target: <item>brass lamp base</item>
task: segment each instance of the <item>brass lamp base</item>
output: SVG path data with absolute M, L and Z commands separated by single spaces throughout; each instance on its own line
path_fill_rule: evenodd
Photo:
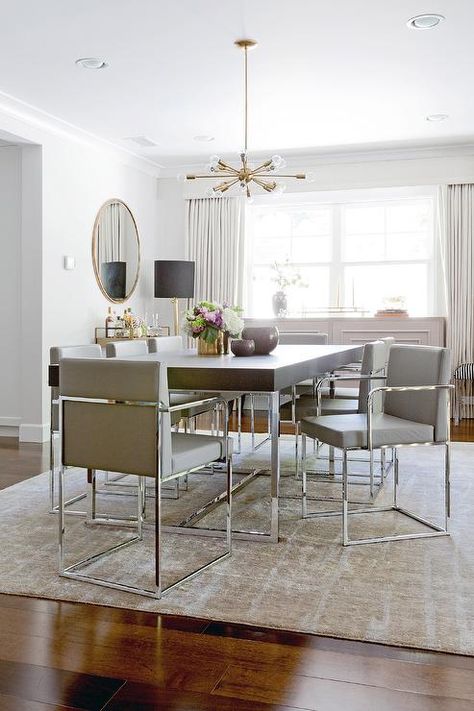
M 179 301 L 178 297 L 172 297 L 171 301 L 173 305 L 174 315 L 173 313 L 174 319 L 174 333 L 176 336 L 179 335 Z

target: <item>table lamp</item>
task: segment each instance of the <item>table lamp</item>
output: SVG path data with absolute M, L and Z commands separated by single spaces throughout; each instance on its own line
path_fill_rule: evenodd
M 155 298 L 170 298 L 174 307 L 174 325 L 175 335 L 179 335 L 179 309 L 178 302 L 179 298 L 194 298 L 194 284 L 195 262 L 191 261 L 177 260 L 158 260 L 154 262 L 154 294 Z

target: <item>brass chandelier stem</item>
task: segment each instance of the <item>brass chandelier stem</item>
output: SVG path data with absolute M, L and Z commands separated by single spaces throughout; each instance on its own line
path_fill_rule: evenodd
M 271 193 L 279 188 L 275 179 L 274 171 L 284 166 L 284 160 L 279 156 L 274 156 L 255 167 L 249 164 L 247 152 L 248 146 L 248 51 L 257 45 L 256 40 L 242 39 L 234 43 L 238 48 L 244 51 L 244 146 L 240 155 L 241 165 L 238 167 L 234 167 L 217 156 L 211 156 L 210 175 L 187 175 L 186 179 L 192 180 L 199 179 L 229 178 L 210 190 L 209 197 L 215 197 L 221 195 L 234 186 L 238 184 L 246 196 L 251 198 L 250 184 L 253 183 L 265 191 Z M 279 175 L 275 177 L 285 177 L 297 179 L 305 179 L 305 174 L 293 174 L 291 175 Z
M 248 144 L 248 48 L 247 44 L 244 48 L 245 55 L 244 64 L 244 97 L 245 95 L 244 104 L 244 112 L 245 116 L 244 121 L 244 150 L 247 154 Z

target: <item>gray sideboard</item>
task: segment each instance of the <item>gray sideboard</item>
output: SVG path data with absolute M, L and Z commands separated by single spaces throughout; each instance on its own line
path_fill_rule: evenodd
M 330 318 L 299 318 L 263 319 L 245 318 L 246 325 L 275 325 L 282 332 L 299 331 L 318 331 L 327 333 L 329 344 L 350 345 L 362 344 L 380 337 L 391 336 L 395 337 L 396 342 L 417 345 L 445 346 L 446 317 L 414 317 L 402 318 L 392 317 L 378 318 L 374 317 L 360 318 L 328 317 Z

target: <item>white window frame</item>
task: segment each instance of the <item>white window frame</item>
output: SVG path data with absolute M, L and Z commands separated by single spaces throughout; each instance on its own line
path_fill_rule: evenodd
M 436 289 L 437 276 L 440 272 L 440 256 L 436 236 L 437 186 L 402 186 L 404 187 L 311 192 L 287 194 L 276 199 L 268 196 L 256 197 L 253 203 L 247 207 L 246 228 L 247 247 L 246 252 L 246 272 L 249 276 L 245 284 L 244 303 L 248 314 L 250 310 L 250 293 L 253 264 L 253 253 L 254 227 L 253 212 L 254 206 L 266 205 L 308 208 L 318 206 L 329 205 L 333 207 L 333 221 L 332 258 L 329 262 L 295 263 L 295 267 L 328 266 L 329 273 L 330 306 L 336 306 L 339 290 L 339 305 L 345 305 L 344 286 L 344 271 L 345 267 L 372 266 L 407 266 L 415 264 L 427 264 L 428 272 L 427 316 L 435 316 L 440 309 L 440 297 Z M 375 202 L 381 203 L 400 202 L 406 199 L 431 199 L 433 205 L 432 220 L 432 253 L 430 259 L 402 260 L 381 260 L 350 262 L 342 260 L 343 236 L 342 216 L 344 207 L 352 203 L 360 204 Z M 306 318 L 314 318 L 314 315 L 310 315 Z M 257 313 L 252 316 L 258 317 Z

